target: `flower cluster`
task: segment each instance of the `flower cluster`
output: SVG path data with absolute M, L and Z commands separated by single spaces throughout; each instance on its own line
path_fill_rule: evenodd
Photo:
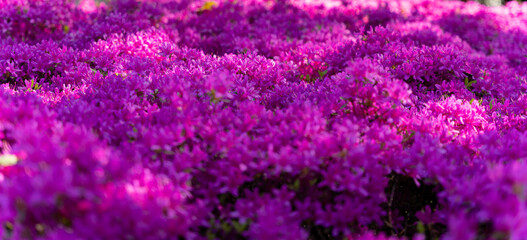
M 502 7 L 489 8 L 473 2 L 414 0 L 379 0 L 357 1 L 335 0 L 245 0 L 114 0 L 101 3 L 91 0 L 0 0 L 0 239 L 362 239 L 366 240 L 409 239 L 523 239 L 527 234 L 527 62 L 527 4 L 512 2 Z

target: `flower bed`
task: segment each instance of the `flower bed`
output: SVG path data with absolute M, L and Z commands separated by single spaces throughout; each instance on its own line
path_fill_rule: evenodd
M 1 0 L 0 5 L 0 234 L 3 239 L 412 239 L 524 239 L 527 234 L 527 94 L 527 4 L 510 3 L 503 7 L 490 8 L 474 3 L 420 0 L 332 1 L 256 0 L 222 1 L 118 0 L 101 3 L 85 0 L 79 4 L 66 0 Z

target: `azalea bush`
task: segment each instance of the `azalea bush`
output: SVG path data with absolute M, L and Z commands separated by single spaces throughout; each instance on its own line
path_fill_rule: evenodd
M 527 229 L 527 4 L 512 2 L 502 7 L 491 8 L 472 2 L 413 0 L 329 1 L 263 0 L 224 1 L 182 0 L 117 0 L 104 2 L 57 0 L 0 0 L 0 239 L 351 239 L 371 240 L 418 239 L 525 239 Z

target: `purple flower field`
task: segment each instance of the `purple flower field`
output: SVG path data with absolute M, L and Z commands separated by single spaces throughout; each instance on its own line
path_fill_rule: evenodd
M 214 0 L 115 0 L 102 3 L 89 0 L 0 0 L 0 239 L 153 239 L 244 239 L 451 240 L 527 240 L 527 20 L 527 4 L 512 2 L 504 6 L 491 8 L 472 2 L 425 0 Z

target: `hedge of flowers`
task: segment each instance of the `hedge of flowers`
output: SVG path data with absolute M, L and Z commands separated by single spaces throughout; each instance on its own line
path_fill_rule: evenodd
M 428 0 L 331 1 L 327 0 L 226 0 L 222 1 L 186 0 L 114 0 L 104 4 L 88 0 L 0 0 L 0 239 L 326 239 L 526 239 L 527 230 L 527 4 L 510 3 L 503 7 L 490 8 L 474 3 Z

